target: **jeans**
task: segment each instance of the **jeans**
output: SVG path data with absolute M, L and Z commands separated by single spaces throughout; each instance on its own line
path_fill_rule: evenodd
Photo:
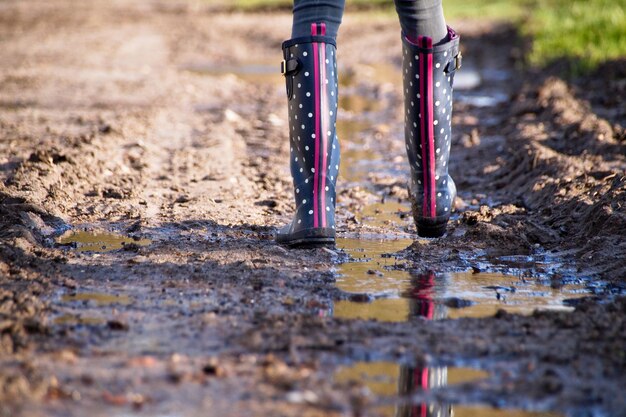
M 415 39 L 420 35 L 432 37 L 434 45 L 445 40 L 447 35 L 447 29 L 442 6 L 442 0 L 394 0 L 403 34 Z M 311 35 L 311 23 L 326 22 L 326 35 L 335 38 L 341 23 L 346 0 L 294 0 L 293 15 L 292 38 Z

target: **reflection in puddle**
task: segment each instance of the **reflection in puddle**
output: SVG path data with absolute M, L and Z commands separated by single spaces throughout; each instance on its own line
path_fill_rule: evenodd
M 372 407 L 373 415 L 378 415 L 386 417 L 477 417 L 558 417 L 558 413 L 530 412 L 518 410 L 495 409 L 486 406 L 464 405 L 455 405 L 443 402 L 433 402 L 411 403 L 410 399 L 412 395 L 462 384 L 472 384 L 488 378 L 490 373 L 478 369 L 462 367 L 430 367 L 402 365 L 392 362 L 358 362 L 353 365 L 339 368 L 333 376 L 335 383 L 341 385 L 352 385 L 356 384 L 367 387 L 369 392 L 387 401 L 392 397 L 398 397 L 402 403 Z
M 487 372 L 473 368 L 453 367 L 415 367 L 403 365 L 392 362 L 359 362 L 347 367 L 341 367 L 334 375 L 334 381 L 338 384 L 358 384 L 366 386 L 371 393 L 383 397 L 391 397 L 398 396 L 406 398 L 415 393 L 461 384 L 470 384 L 490 377 Z M 467 406 L 436 403 L 406 404 L 379 406 L 374 409 L 379 416 L 402 417 L 424 416 L 435 417 L 451 416 L 529 417 L 557 417 L 553 413 L 532 413 L 515 410 L 505 410 L 493 409 L 482 406 Z
M 370 319 L 395 322 L 405 321 L 417 316 L 432 319 L 493 316 L 500 308 L 512 313 L 531 314 L 535 309 L 572 311 L 571 307 L 564 305 L 563 300 L 589 295 L 583 285 L 568 284 L 558 288 L 552 288 L 549 284 L 519 277 L 492 273 L 429 273 L 423 274 L 392 268 L 396 262 L 395 258 L 382 255 L 400 251 L 412 243 L 410 239 L 388 240 L 362 240 L 339 238 L 336 245 L 352 256 L 356 261 L 341 264 L 338 269 L 337 287 L 347 293 L 368 295 L 356 301 L 342 300 L 335 303 L 332 313 L 337 317 L 353 319 Z
M 132 300 L 129 296 L 119 295 L 106 294 L 102 293 L 75 293 L 77 294 L 62 295 L 61 300 L 65 302 L 82 301 L 92 301 L 100 306 L 114 304 L 119 304 L 126 305 L 130 304 Z
M 454 417 L 474 417 L 478 416 L 483 417 L 563 417 L 559 414 L 550 412 L 532 412 L 520 410 L 514 410 L 498 409 L 482 406 L 454 406 Z
M 373 281 L 375 291 L 384 292 L 389 288 L 396 293 L 396 298 L 378 299 L 371 303 L 340 302 L 335 306 L 334 315 L 340 317 L 374 318 L 378 320 L 401 321 L 413 316 L 434 319 L 451 316 L 437 299 L 445 288 L 446 279 L 440 280 L 433 274 L 411 274 L 401 271 L 384 271 L 390 275 L 379 276 L 372 272 L 381 271 L 384 266 L 388 266 L 393 261 L 384 254 L 401 248 L 411 241 L 406 240 L 374 242 L 342 239 L 339 244 L 355 258 L 364 260 L 342 265 L 344 275 L 337 285 L 345 291 L 359 292 L 372 281 L 368 276 L 376 276 L 380 281 Z M 441 417 L 445 416 L 517 417 L 557 417 L 552 413 L 535 413 L 516 410 L 495 409 L 483 406 L 454 405 L 442 402 L 407 403 L 413 394 L 439 389 L 458 384 L 471 384 L 489 377 L 487 372 L 471 368 L 410 366 L 381 361 L 377 362 L 358 362 L 351 366 L 339 368 L 333 379 L 339 384 L 358 384 L 366 386 L 370 392 L 380 397 L 400 397 L 404 403 L 372 407 L 375 414 L 387 417 Z M 487 277 L 481 277 L 475 285 L 480 286 L 491 281 Z M 459 292 L 471 298 L 470 292 L 465 288 Z M 391 288 L 384 284 L 385 278 L 390 278 Z M 494 291 L 506 288 L 499 285 Z M 476 274 L 481 275 L 491 275 L 495 278 L 497 274 Z
M 372 204 L 364 207 L 358 217 L 363 224 L 374 227 L 387 227 L 391 224 L 398 224 L 403 223 L 403 218 L 411 215 L 411 208 L 409 204 L 390 201 L 389 202 Z
M 111 233 L 105 233 L 89 231 L 70 231 L 61 236 L 56 243 L 63 245 L 74 244 L 77 251 L 82 252 L 90 251 L 97 252 L 106 252 L 120 249 L 129 244 L 141 246 L 148 246 L 152 241 L 145 239 L 135 240 L 131 238 Z
M 399 388 L 401 394 L 411 394 L 420 390 L 467 383 L 488 378 L 490 373 L 475 368 L 455 367 L 411 367 L 392 362 L 379 361 L 381 362 L 358 362 L 350 366 L 339 368 L 334 377 L 335 382 L 343 384 L 352 382 L 363 383 L 375 394 L 389 396 L 397 394 Z
M 336 317 L 355 319 L 377 319 L 383 321 L 405 321 L 408 316 L 408 302 L 398 297 L 409 284 L 410 277 L 405 271 L 386 269 L 385 267 L 393 266 L 396 262 L 394 258 L 383 257 L 382 255 L 399 251 L 412 244 L 412 240 L 408 239 L 388 240 L 364 240 L 343 238 L 338 240 L 338 247 L 346 251 L 357 262 L 349 262 L 339 265 L 337 283 L 338 288 L 346 292 L 358 294 L 367 294 L 376 299 L 370 302 L 365 303 L 343 300 L 335 302 L 333 309 Z

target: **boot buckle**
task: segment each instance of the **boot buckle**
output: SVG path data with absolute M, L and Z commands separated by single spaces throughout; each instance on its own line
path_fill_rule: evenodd
M 298 59 L 292 58 L 294 59 L 284 60 L 281 63 L 281 74 L 285 76 L 290 75 L 297 72 L 300 66 L 300 63 Z
M 462 59 L 463 57 L 461 52 L 459 50 L 459 52 L 455 58 L 455 65 L 454 69 L 457 70 L 461 68 L 462 66 Z
M 462 67 L 462 59 L 463 57 L 461 52 L 459 50 L 459 52 L 453 59 L 453 60 L 449 62 L 446 66 L 444 70 L 444 72 L 449 74 L 454 72 Z

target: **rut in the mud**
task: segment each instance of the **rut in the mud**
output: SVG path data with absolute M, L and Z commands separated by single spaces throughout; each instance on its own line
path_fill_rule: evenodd
M 8 3 L 0 9 L 3 25 L 0 29 L 0 145 L 4 156 L 0 170 L 0 414 L 9 415 L 309 415 L 408 415 L 436 410 L 457 415 L 528 416 L 620 415 L 623 411 L 625 316 L 624 292 L 626 207 L 623 115 L 616 104 L 556 78 L 534 77 L 514 69 L 518 46 L 511 28 L 490 23 L 459 22 L 467 68 L 458 78 L 451 168 L 461 194 L 448 236 L 437 241 L 415 240 L 406 187 L 406 157 L 402 137 L 399 34 L 395 19 L 364 14 L 346 18 L 339 49 L 341 109 L 338 124 L 343 154 L 338 200 L 338 248 L 334 250 L 288 251 L 272 242 L 273 229 L 289 219 L 292 211 L 284 89 L 279 74 L 270 71 L 280 59 L 280 43 L 291 25 L 287 14 L 263 14 L 264 26 L 256 25 L 258 14 L 216 14 L 181 3 L 141 2 L 85 3 L 57 0 L 44 4 Z M 596 90 L 623 91 L 623 74 L 616 70 Z M 370 19 L 375 30 L 362 33 L 360 21 Z

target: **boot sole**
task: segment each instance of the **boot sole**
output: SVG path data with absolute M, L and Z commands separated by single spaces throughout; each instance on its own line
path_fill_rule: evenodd
M 305 238 L 303 239 L 298 239 L 282 243 L 291 248 L 299 248 L 306 249 L 327 247 L 328 248 L 335 248 L 335 238 Z
M 335 247 L 335 231 L 330 228 L 317 228 L 315 229 L 307 229 L 288 235 L 278 235 L 276 238 L 277 243 L 284 245 L 291 248 L 310 248 L 331 247 Z
M 435 238 L 442 237 L 446 233 L 449 216 L 446 216 L 442 218 L 429 219 L 425 219 L 421 218 L 416 220 L 416 224 L 418 236 L 428 238 Z

